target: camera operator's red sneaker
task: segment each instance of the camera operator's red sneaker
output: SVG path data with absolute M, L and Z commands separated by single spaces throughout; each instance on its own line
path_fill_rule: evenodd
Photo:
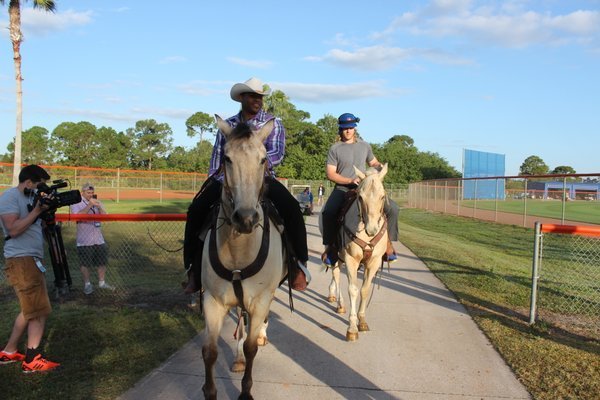
M 61 364 L 50 361 L 46 359 L 40 354 L 37 354 L 34 358 L 29 364 L 23 361 L 22 365 L 22 369 L 23 373 L 46 372 L 58 368 Z
M 0 351 L 0 364 L 6 364 L 14 362 L 22 361 L 25 359 L 25 355 L 20 353 L 17 350 L 13 353 L 8 353 L 4 351 Z

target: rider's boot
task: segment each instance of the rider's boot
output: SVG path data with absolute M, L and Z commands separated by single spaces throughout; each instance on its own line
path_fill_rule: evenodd
M 337 262 L 339 258 L 338 255 L 338 251 L 335 245 L 327 245 L 325 251 L 321 254 L 321 259 L 326 268 L 331 268 Z
M 203 242 L 200 240 L 198 249 L 195 253 L 194 257 L 192 261 L 186 260 L 185 265 L 187 273 L 187 282 L 182 282 L 182 286 L 185 294 L 192 294 L 198 292 L 201 288 L 201 265 Z
M 382 256 L 383 261 L 392 262 L 396 261 L 398 257 L 393 247 L 392 243 L 388 238 L 386 253 Z

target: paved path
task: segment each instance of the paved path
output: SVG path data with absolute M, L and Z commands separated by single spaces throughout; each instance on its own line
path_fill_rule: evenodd
M 294 295 L 295 313 L 289 311 L 286 287 L 279 288 L 273 303 L 268 334 L 270 343 L 260 348 L 255 361 L 252 393 L 257 400 L 334 399 L 401 399 L 405 400 L 474 399 L 530 399 L 528 393 L 456 299 L 417 257 L 399 243 L 394 244 L 400 254 L 399 261 L 392 264 L 391 270 L 383 272 L 367 312 L 367 320 L 372 331 L 360 333 L 358 342 L 346 343 L 347 316 L 336 315 L 334 306 L 325 300 L 330 276 L 320 267 L 319 256 L 322 249 L 316 216 L 306 218 L 311 259 L 309 265 L 313 278 L 308 290 Z M 164 363 L 121 396 L 120 400 L 160 400 L 201 399 L 204 370 L 201 354 L 202 335 L 198 335 Z M 241 375 L 228 372 L 234 356 L 234 320 L 228 317 L 222 332 L 216 369 L 219 399 L 236 399 L 240 391 Z M 344 294 L 347 300 L 347 282 L 343 275 Z

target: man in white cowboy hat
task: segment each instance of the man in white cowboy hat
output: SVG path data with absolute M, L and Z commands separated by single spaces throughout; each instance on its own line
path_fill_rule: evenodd
M 234 101 L 241 103 L 241 109 L 239 113 L 227 119 L 226 122 L 233 127 L 242 122 L 247 123 L 259 128 L 272 119 L 275 123 L 273 130 L 265 140 L 269 170 L 269 175 L 265 176 L 268 189 L 266 196 L 273 204 L 284 222 L 285 229 L 293 248 L 298 267 L 298 273 L 294 273 L 295 277 L 292 288 L 300 291 L 305 290 L 310 280 L 310 274 L 306 266 L 308 255 L 306 229 L 301 211 L 298 203 L 291 193 L 275 177 L 273 169 L 282 162 L 285 151 L 285 130 L 281 120 L 263 110 L 263 97 L 271 93 L 260 80 L 253 77 L 242 83 L 237 83 L 231 88 L 230 95 Z M 184 264 L 188 272 L 188 281 L 183 289 L 187 293 L 193 293 L 201 289 L 201 259 L 203 243 L 199 235 L 212 206 L 220 200 L 223 176 L 220 170 L 225 140 L 224 135 L 219 131 L 216 136 L 209 169 L 209 177 L 188 208 L 184 242 Z

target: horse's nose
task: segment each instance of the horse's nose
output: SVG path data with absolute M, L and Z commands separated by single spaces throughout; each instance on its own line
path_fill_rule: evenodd
M 258 212 L 254 209 L 237 209 L 233 214 L 232 220 L 235 225 L 237 230 L 241 233 L 247 234 L 252 232 L 254 226 L 258 223 L 259 217 Z

